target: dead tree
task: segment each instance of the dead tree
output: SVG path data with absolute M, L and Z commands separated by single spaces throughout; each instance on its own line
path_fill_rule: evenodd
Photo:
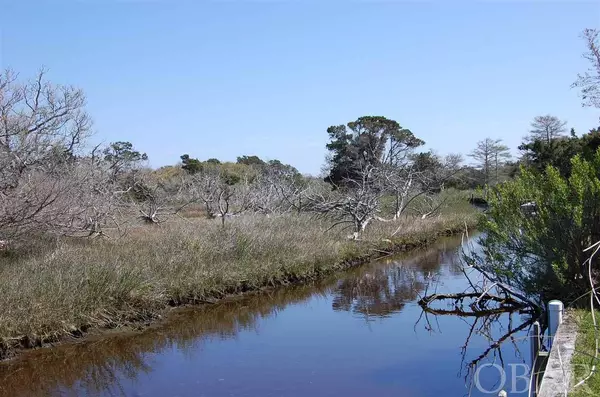
M 216 203 L 219 193 L 219 187 L 221 182 L 218 174 L 213 172 L 202 172 L 189 176 L 186 181 L 187 191 L 192 201 L 198 201 L 203 203 L 206 215 L 209 218 L 214 218 L 216 215 Z
M 219 167 L 215 167 L 190 176 L 189 176 L 185 183 L 188 196 L 188 202 L 203 202 L 207 217 L 212 219 L 217 217 L 221 218 L 221 222 L 224 227 L 226 217 L 235 216 L 252 208 L 256 204 L 253 200 L 253 191 L 250 182 L 246 179 L 233 184 L 224 172 Z
M 77 165 L 83 177 L 80 178 L 79 191 L 76 197 L 76 203 L 84 210 L 78 222 L 79 226 L 75 232 L 90 237 L 109 237 L 106 233 L 107 229 L 116 229 L 120 237 L 126 233 L 128 220 L 126 208 L 128 201 L 128 194 L 133 187 L 124 185 L 114 179 L 114 175 L 110 168 L 100 159 L 96 155 L 96 150 L 93 150 L 90 156 L 79 159 Z
M 412 164 L 406 164 L 402 167 L 392 166 L 384 164 L 377 171 L 380 182 L 389 194 L 393 195 L 394 199 L 394 212 L 393 219 L 398 219 L 405 209 L 411 193 L 414 189 L 413 186 L 413 182 L 415 178 L 415 173 Z
M 414 150 L 425 143 L 414 136 L 409 130 L 400 130 L 396 134 L 392 134 L 386 145 L 385 153 L 380 162 L 376 165 L 375 174 L 378 184 L 389 194 L 393 195 L 394 199 L 394 212 L 393 219 L 398 219 L 407 206 L 411 194 L 414 190 L 414 182 L 416 175 L 416 171 L 414 157 Z
M 16 73 L 8 70 L 0 73 L 0 240 L 18 239 L 23 236 L 46 232 L 61 233 L 73 223 L 73 219 L 79 217 L 81 209 L 73 203 L 78 187 L 78 179 L 73 177 L 74 165 L 83 143 L 90 133 L 91 122 L 84 109 L 85 97 L 81 91 L 72 87 L 51 84 L 45 80 L 45 70 L 40 71 L 32 81 L 19 82 Z
M 457 155 L 449 155 L 443 158 L 431 153 L 422 153 L 401 162 L 397 162 L 393 165 L 383 164 L 376 168 L 376 174 L 382 189 L 394 197 L 394 212 L 393 219 L 397 219 L 409 208 L 416 212 L 423 218 L 436 214 L 445 202 L 439 199 L 439 194 L 444 188 L 444 184 L 456 175 L 460 170 L 461 157 Z M 421 203 L 415 207 L 413 203 Z
M 267 166 L 262 171 L 253 181 L 249 186 L 249 198 L 251 202 L 250 206 L 252 211 L 266 214 L 281 213 L 287 213 L 291 211 L 301 212 L 303 208 L 302 192 L 307 189 L 307 184 L 304 178 L 297 173 L 279 167 Z
M 573 83 L 572 87 L 576 87 L 580 89 L 580 93 L 584 106 L 592 106 L 600 109 L 600 49 L 599 30 L 587 28 L 582 33 L 582 37 L 586 43 L 586 52 L 582 55 L 589 63 L 588 70 L 582 74 L 578 74 L 577 80 Z
M 278 212 L 286 212 L 283 205 L 283 200 L 279 189 L 283 189 L 284 187 L 279 179 L 275 176 L 267 174 L 261 174 L 256 177 L 252 184 L 248 181 L 244 181 L 241 190 L 245 192 L 248 199 L 248 207 L 255 212 L 269 215 Z
M 439 211 L 443 208 L 447 201 L 446 197 L 440 197 L 440 195 L 431 195 L 424 194 L 421 199 L 416 202 L 413 206 L 411 206 L 412 211 L 422 219 L 425 219 L 439 214 Z
M 311 211 L 322 216 L 326 216 L 332 218 L 334 222 L 331 228 L 341 225 L 352 230 L 351 238 L 357 240 L 365 230 L 368 225 L 377 215 L 380 211 L 379 205 L 381 197 L 383 193 L 376 184 L 375 173 L 375 168 L 371 166 L 365 166 L 362 171 L 359 178 L 345 181 L 347 186 L 325 195 L 323 191 L 319 192 L 312 191 L 303 194 Z
M 231 215 L 229 211 L 230 211 L 231 201 L 234 194 L 234 190 L 230 186 L 226 185 L 221 185 L 218 190 L 217 206 L 219 213 L 218 215 L 221 219 L 221 223 L 224 228 L 225 222 L 226 217 Z
M 184 187 L 182 183 L 178 180 L 172 179 L 163 179 L 151 171 L 141 170 L 137 170 L 130 174 L 127 191 L 127 195 L 130 205 L 136 209 L 140 219 L 146 223 L 156 225 L 165 221 L 168 217 L 176 215 L 178 211 L 177 198 L 181 197 L 181 192 Z
M 461 373 L 465 369 L 465 381 L 469 390 L 471 390 L 478 365 L 486 358 L 494 361 L 498 360 L 500 365 L 504 365 L 501 346 L 505 343 L 513 343 L 516 353 L 520 354 L 519 348 L 517 344 L 517 334 L 532 326 L 534 322 L 540 318 L 541 310 L 538 306 L 524 295 L 500 282 L 480 269 L 468 263 L 463 263 L 462 270 L 469 284 L 467 289 L 453 293 L 427 293 L 427 285 L 424 295 L 418 302 L 423 310 L 416 324 L 424 320 L 426 330 L 433 331 L 431 316 L 435 317 L 449 315 L 460 317 L 470 327 L 464 344 L 461 349 Z M 473 358 L 467 361 L 467 352 L 471 339 L 475 335 L 486 338 L 489 345 Z M 508 316 L 508 325 L 500 328 L 494 326 L 502 316 Z M 516 326 L 512 323 L 515 316 L 520 319 Z M 525 314 L 529 315 L 526 319 L 521 318 Z

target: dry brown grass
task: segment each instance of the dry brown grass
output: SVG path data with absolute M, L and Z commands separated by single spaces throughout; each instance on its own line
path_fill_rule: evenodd
M 114 327 L 133 322 L 148 321 L 157 317 L 167 306 L 215 300 L 227 295 L 314 278 L 385 253 L 427 243 L 438 235 L 461 230 L 465 221 L 472 223 L 475 214 L 455 214 L 426 220 L 406 219 L 391 223 L 373 223 L 361 242 L 347 241 L 344 231 L 327 231 L 329 223 L 306 216 L 248 216 L 232 218 L 223 229 L 219 220 L 193 219 L 140 229 L 121 239 L 58 242 L 42 254 L 19 258 L 0 258 L 0 275 L 4 281 L 0 295 L 0 356 L 8 356 L 15 348 L 35 346 L 45 342 L 56 341 L 68 335 L 79 335 L 90 327 Z M 385 241 L 399 226 L 400 231 L 391 242 Z

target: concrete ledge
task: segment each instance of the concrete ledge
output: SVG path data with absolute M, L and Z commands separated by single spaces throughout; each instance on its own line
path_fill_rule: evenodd
M 536 397 L 563 397 L 568 394 L 569 387 L 572 376 L 571 360 L 575 350 L 575 344 L 578 329 L 573 314 L 566 313 L 562 323 L 559 327 L 553 342 L 544 374 Z

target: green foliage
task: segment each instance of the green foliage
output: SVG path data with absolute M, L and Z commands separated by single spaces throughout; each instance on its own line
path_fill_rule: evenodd
M 509 148 L 503 144 L 501 139 L 495 139 L 487 138 L 477 143 L 477 147 L 468 155 L 476 161 L 476 168 L 480 171 L 478 175 L 482 178 L 478 180 L 479 185 L 485 187 L 496 185 L 502 180 L 502 175 L 501 171 L 511 156 Z
M 283 164 L 280 160 L 274 159 L 276 160 L 270 160 L 265 166 L 274 173 L 281 176 L 294 177 L 300 175 L 300 172 L 294 167 L 288 164 Z
M 430 170 L 434 170 L 440 168 L 442 165 L 440 160 L 438 156 L 436 156 L 434 152 L 430 151 L 418 153 L 413 156 L 414 163 L 413 168 L 416 172 L 424 172 Z
M 244 155 L 244 156 L 237 157 L 237 162 L 238 164 L 242 164 L 250 166 L 261 166 L 265 165 L 265 162 L 255 155 L 249 156 Z
M 482 186 L 481 185 L 480 181 L 483 180 L 482 172 L 475 168 L 470 166 L 466 166 L 459 170 L 454 177 L 449 179 L 445 184 L 446 187 L 453 188 L 460 190 L 472 190 Z
M 556 167 L 548 166 L 543 174 L 533 169 L 521 168 L 521 174 L 515 179 L 498 186 L 489 198 L 489 210 L 486 217 L 482 222 L 482 228 L 485 234 L 481 241 L 483 253 L 473 254 L 470 259 L 479 262 L 483 268 L 496 274 L 503 282 L 518 287 L 523 291 L 542 300 L 561 299 L 568 301 L 590 289 L 587 272 L 582 265 L 590 254 L 584 250 L 600 239 L 600 150 L 588 161 L 581 156 L 572 158 L 570 177 L 565 177 Z M 520 206 L 526 203 L 535 203 L 536 207 L 533 213 Z M 595 278 L 599 270 L 597 258 L 593 265 Z
M 142 161 L 146 161 L 148 157 L 146 153 L 142 153 L 134 149 L 133 143 L 120 141 L 112 143 L 103 151 L 104 156 L 104 160 L 110 164 L 110 168 L 115 176 L 123 170 L 133 165 Z
M 197 159 L 194 158 L 190 158 L 189 154 L 185 154 L 180 157 L 182 161 L 182 167 L 180 167 L 190 174 L 195 174 L 202 171 L 202 162 Z
M 325 146 L 330 153 L 330 172 L 325 181 L 337 186 L 343 185 L 345 180 L 357 180 L 362 169 L 367 165 L 377 165 L 383 163 L 394 164 L 401 153 L 405 153 L 407 149 L 415 148 L 425 143 L 413 135 L 411 131 L 403 128 L 395 121 L 379 116 L 365 116 L 345 125 L 331 126 L 327 130 L 331 142 Z
M 169 166 L 164 166 L 157 169 L 151 172 L 157 179 L 163 181 L 176 180 L 180 180 L 182 176 L 187 172 L 180 167 L 171 165 L 167 165 Z
M 518 148 L 524 152 L 524 160 L 529 166 L 533 167 L 539 171 L 543 171 L 550 165 L 558 169 L 562 176 L 569 176 L 571 172 L 571 158 L 578 154 L 587 159 L 593 158 L 596 151 L 600 145 L 600 133 L 599 129 L 594 129 L 581 137 L 577 137 L 573 130 L 570 137 L 564 137 L 553 139 L 549 141 L 542 139 L 534 140 L 523 144 Z
M 218 173 L 222 182 L 230 186 L 237 184 L 243 181 L 252 182 L 261 174 L 268 174 L 278 177 L 296 181 L 297 182 L 303 180 L 302 176 L 297 169 L 290 165 L 282 163 L 280 160 L 271 160 L 266 162 L 255 156 L 244 156 L 238 157 L 236 163 L 230 162 L 222 162 L 217 159 L 213 158 L 203 161 L 193 158 L 186 154 L 181 156 L 182 162 L 182 169 L 191 174 L 206 172 L 214 172 Z
M 438 193 L 446 187 L 455 187 L 454 184 L 462 182 L 456 179 L 458 178 L 461 170 L 462 156 L 458 155 L 449 155 L 444 158 L 435 153 L 434 151 L 430 150 L 431 151 L 418 153 L 410 156 L 412 163 L 411 167 L 413 172 L 418 175 L 417 181 L 423 190 L 429 194 Z
M 253 182 L 257 176 L 259 174 L 260 170 L 254 166 L 252 166 L 245 164 L 229 162 L 224 162 L 226 163 L 221 163 L 218 167 L 223 175 L 227 175 L 226 179 L 230 181 L 229 183 L 233 182 L 234 184 L 243 181 Z
M 226 169 L 222 169 L 220 174 L 219 174 L 221 181 L 227 185 L 232 186 L 240 182 L 242 178 L 239 174 L 234 173 Z

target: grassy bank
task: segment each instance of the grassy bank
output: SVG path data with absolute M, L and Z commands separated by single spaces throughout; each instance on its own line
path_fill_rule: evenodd
M 345 232 L 327 230 L 331 224 L 305 216 L 279 216 L 275 217 L 253 216 L 233 218 L 223 229 L 217 220 L 194 219 L 134 230 L 122 239 L 75 241 L 62 241 L 44 248 L 42 254 L 0 259 L 0 275 L 4 281 L 0 296 L 0 357 L 8 357 L 18 349 L 35 347 L 71 336 L 80 336 L 91 328 L 113 328 L 128 324 L 144 324 L 158 318 L 167 307 L 190 303 L 210 302 L 228 295 L 315 278 L 389 253 L 427 244 L 438 236 L 463 231 L 465 222 L 472 224 L 475 220 L 475 213 L 460 213 L 423 220 L 409 219 L 387 223 L 374 223 L 361 241 L 347 241 Z M 389 236 L 399 227 L 399 231 L 391 242 Z
M 600 362 L 594 359 L 596 332 L 590 310 L 577 310 L 575 316 L 578 326 L 578 331 L 575 352 L 572 359 L 571 365 L 573 372 L 573 378 L 571 384 L 574 385 L 589 375 L 592 366 L 600 366 Z M 569 394 L 570 397 L 596 396 L 600 395 L 600 373 L 597 368 L 595 374 L 582 385 L 572 390 Z M 600 324 L 600 311 L 595 313 L 597 323 Z

